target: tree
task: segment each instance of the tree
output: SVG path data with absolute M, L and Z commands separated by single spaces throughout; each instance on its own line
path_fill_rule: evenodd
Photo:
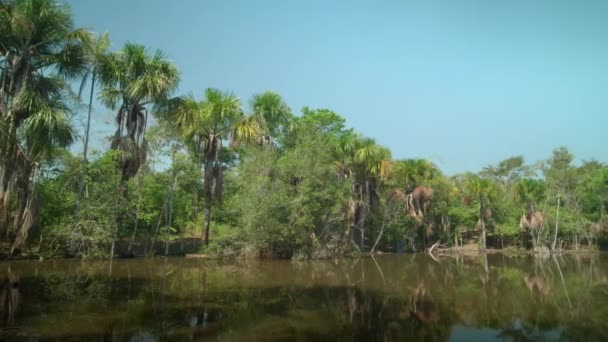
M 82 169 L 80 174 L 78 196 L 76 206 L 76 212 L 77 222 L 80 212 L 80 208 L 85 184 L 85 180 L 90 132 L 92 108 L 93 97 L 101 61 L 105 58 L 110 43 L 108 34 L 104 33 L 98 37 L 86 46 L 88 61 L 88 68 L 82 80 L 79 95 L 81 96 L 87 81 L 90 77 L 91 88 L 90 88 L 88 108 L 83 145 Z
M 581 173 L 581 180 L 577 188 L 577 192 L 582 200 L 583 207 L 588 215 L 588 218 L 596 222 L 602 222 L 608 210 L 608 165 L 599 165 L 591 169 L 587 169 L 589 163 L 584 163 L 578 172 Z
M 575 208 L 579 223 L 577 227 L 581 228 L 578 231 L 583 233 L 586 237 L 589 245 L 591 245 L 594 238 L 601 233 L 608 231 L 608 217 L 605 216 L 608 209 L 608 166 L 595 161 L 586 161 L 577 170 L 577 175 L 578 183 L 575 190 L 577 199 Z
M 532 238 L 532 244 L 534 248 L 540 247 L 540 239 L 542 230 L 545 224 L 546 196 L 546 184 L 544 180 L 532 178 L 522 178 L 515 184 L 515 188 L 517 207 L 521 209 L 519 225 L 519 228 L 529 232 Z M 513 212 L 512 216 L 516 215 Z
M 16 235 L 10 253 L 17 251 L 26 240 L 28 232 L 37 219 L 35 192 L 36 175 L 41 165 L 57 147 L 65 147 L 73 141 L 73 132 L 68 120 L 70 112 L 67 80 L 81 75 L 85 67 L 85 46 L 91 35 L 86 30 L 74 28 L 71 12 L 67 6 L 50 0 L 14 0 L 3 2 L 0 7 L 0 79 L 0 130 L 2 137 L 0 144 L 0 229 L 5 229 L 8 237 L 12 194 L 11 188 L 15 188 L 18 201 L 13 218 Z
M 171 117 L 173 123 L 181 134 L 193 157 L 202 165 L 203 173 L 203 191 L 205 199 L 204 208 L 204 225 L 202 233 L 202 241 L 206 246 L 209 242 L 209 231 L 213 198 L 220 200 L 222 191 L 224 170 L 220 160 L 224 140 L 231 140 L 234 147 L 241 142 L 254 142 L 262 135 L 262 129 L 259 122 L 253 117 L 244 115 L 239 99 L 231 93 L 209 88 L 205 91 L 203 101 L 198 101 L 192 96 L 173 99 L 164 112 L 165 118 Z
M 497 193 L 496 185 L 490 180 L 471 173 L 466 179 L 465 188 L 466 193 L 476 201 L 478 205 L 478 219 L 476 227 L 481 231 L 481 235 L 480 242 L 482 251 L 487 248 L 486 240 L 488 220 L 492 217 L 492 203 Z
M 410 218 L 408 228 L 410 246 L 412 250 L 416 250 L 416 237 L 422 232 L 421 228 L 426 227 L 423 237 L 424 244 L 427 237 L 437 232 L 436 228 L 440 227 L 445 237 L 449 239 L 450 221 L 448 215 L 448 208 L 450 185 L 437 166 L 429 160 L 421 159 L 405 159 L 393 161 L 393 169 L 389 181 L 389 188 L 396 189 L 403 192 L 406 197 L 405 205 L 407 210 L 407 214 Z
M 352 216 L 353 223 L 352 226 L 359 230 L 360 234 L 359 239 L 359 248 L 363 253 L 365 245 L 365 226 L 369 213 L 378 202 L 378 196 L 383 181 L 388 175 L 392 168 L 392 164 L 389 150 L 377 144 L 373 139 L 361 137 L 360 135 L 350 133 L 341 137 L 340 142 L 339 149 L 342 156 L 337 164 L 340 174 L 346 177 L 353 176 L 353 196 L 349 202 L 353 205 Z
M 518 197 L 520 202 L 523 206 L 525 211 L 529 212 L 534 211 L 539 209 L 541 204 L 545 200 L 546 194 L 546 183 L 542 180 L 531 178 L 525 178 L 518 181 L 515 186 Z
M 481 176 L 491 178 L 496 181 L 505 189 L 506 189 L 522 177 L 531 176 L 531 169 L 526 165 L 523 156 L 515 156 L 506 159 L 500 162 L 495 166 L 486 166 L 480 173 Z
M 549 190 L 556 198 L 556 212 L 554 236 L 551 248 L 555 252 L 557 245 L 557 239 L 559 227 L 560 206 L 567 205 L 574 200 L 574 192 L 576 185 L 576 170 L 571 164 L 575 157 L 570 153 L 566 147 L 559 147 L 553 151 L 553 154 L 542 169 L 548 184 Z
M 143 45 L 126 43 L 121 51 L 101 56 L 98 68 L 99 78 L 102 85 L 100 96 L 103 103 L 113 110 L 117 110 L 116 119 L 117 128 L 110 147 L 121 152 L 120 163 L 123 180 L 128 180 L 136 174 L 146 158 L 147 144 L 145 138 L 145 131 L 148 118 L 149 106 L 159 106 L 167 101 L 172 92 L 177 88 L 180 78 L 180 74 L 176 67 L 169 61 L 164 53 L 158 50 L 151 56 Z
M 38 189 L 40 200 L 45 205 L 40 208 L 40 226 L 45 228 L 40 233 L 39 240 L 43 243 L 39 246 L 41 255 L 78 256 L 78 257 L 107 256 L 109 251 L 107 247 L 113 243 L 116 225 L 115 218 L 118 210 L 126 212 L 130 209 L 117 206 L 117 199 L 115 195 L 116 185 L 120 182 L 121 176 L 120 171 L 115 167 L 116 151 L 107 151 L 95 156 L 87 166 L 87 204 L 82 206 L 79 219 L 75 221 L 74 214 L 75 205 L 78 198 L 78 187 L 82 170 L 82 161 L 79 156 L 73 156 L 66 150 L 54 158 L 52 163 L 43 168 L 39 178 L 40 182 Z
M 305 109 L 302 116 L 295 118 L 285 140 L 289 142 L 276 149 L 261 149 L 250 146 L 241 155 L 241 162 L 236 169 L 228 174 L 233 183 L 233 194 L 227 201 L 230 215 L 239 219 L 234 225 L 245 232 L 244 238 L 246 243 L 265 257 L 300 257 L 341 255 L 352 251 L 352 242 L 344 238 L 344 205 L 352 196 L 352 177 L 344 177 L 334 165 L 337 157 L 338 138 L 343 134 L 343 118 L 328 110 L 315 110 Z
M 438 178 L 441 176 L 441 171 L 430 161 L 423 159 L 407 159 L 396 161 L 394 167 L 395 171 L 393 177 L 396 183 L 405 188 L 406 192 L 411 192 L 417 186 L 425 185 L 428 186 Z
M 283 100 L 279 94 L 269 91 L 263 93 L 254 95 L 251 101 L 252 114 L 256 119 L 264 133 L 260 138 L 263 144 L 269 144 L 279 133 L 280 127 L 284 126 L 289 122 L 292 117 L 291 110 Z

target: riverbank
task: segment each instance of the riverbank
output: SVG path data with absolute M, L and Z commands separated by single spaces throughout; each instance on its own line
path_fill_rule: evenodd
M 500 249 L 488 248 L 490 249 L 482 250 L 475 244 L 454 247 L 442 248 L 434 248 L 432 247 L 425 250 L 426 254 L 431 254 L 435 256 L 449 254 L 467 255 L 490 254 L 502 254 L 510 256 L 520 256 L 533 255 L 538 256 L 561 255 L 597 254 L 602 251 L 600 249 L 594 246 L 580 246 L 576 249 L 562 249 L 553 251 L 546 247 L 531 249 L 527 249 L 511 246 Z
M 532 255 L 543 256 L 556 255 L 575 255 L 596 254 L 602 251 L 598 248 L 580 247 L 576 249 L 565 249 L 552 252 L 548 249 L 529 250 L 511 246 L 503 248 L 490 248 L 482 251 L 476 244 L 466 244 L 462 246 L 452 247 L 431 246 L 423 251 L 401 253 L 377 251 L 373 253 L 363 253 L 355 252 L 348 254 L 338 254 L 316 253 L 307 258 L 293 256 L 289 258 L 273 258 L 265 257 L 264 253 L 247 249 L 239 250 L 230 249 L 218 251 L 216 250 L 211 253 L 201 252 L 201 241 L 197 238 L 174 239 L 167 246 L 164 242 L 152 244 L 146 241 L 134 241 L 132 245 L 129 240 L 118 241 L 115 247 L 115 259 L 142 258 L 160 256 L 183 257 L 189 259 L 213 259 L 236 258 L 265 260 L 306 259 L 318 260 L 340 258 L 353 258 L 359 256 L 369 256 L 411 254 L 430 254 L 435 257 L 459 255 L 472 256 L 483 254 L 501 254 L 514 257 Z M 8 256 L 8 244 L 0 242 L 0 261 L 59 259 L 72 259 L 77 257 L 69 255 L 48 255 L 39 252 L 39 246 L 34 246 L 17 256 Z M 108 257 L 90 256 L 85 259 L 108 259 Z
M 167 244 L 163 241 L 136 240 L 131 243 L 130 239 L 118 240 L 115 245 L 115 258 L 125 259 L 152 256 L 184 256 L 187 254 L 195 254 L 200 252 L 201 246 L 201 240 L 198 238 L 185 238 L 181 239 L 176 239 L 172 240 Z M 69 259 L 77 257 L 68 253 L 51 255 L 48 251 L 41 250 L 40 245 L 31 245 L 16 256 L 9 256 L 10 246 L 7 242 L 0 242 L 0 260 L 27 260 L 50 259 Z M 108 256 L 101 256 L 91 255 L 86 258 L 102 259 L 106 259 Z M 106 246 L 102 249 L 110 251 L 111 246 Z

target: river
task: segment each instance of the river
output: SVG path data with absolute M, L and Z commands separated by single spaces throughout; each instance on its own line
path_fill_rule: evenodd
M 310 261 L 212 260 L 178 258 L 128 259 L 108 261 L 61 260 L 0 262 L 0 340 L 57 341 L 105 340 L 124 341 L 175 341 L 204 340 L 259 341 L 292 340 L 472 341 L 582 340 L 589 341 L 608 341 L 608 255 L 604 254 L 537 258 L 530 256 L 509 257 L 501 254 L 443 257 L 435 260 L 427 255 L 410 255 L 406 254 L 335 260 Z

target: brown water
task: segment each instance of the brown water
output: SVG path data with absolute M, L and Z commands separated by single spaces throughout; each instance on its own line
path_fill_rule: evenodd
M 373 259 L 295 262 L 289 261 L 216 261 L 176 258 L 164 258 L 89 262 L 71 260 L 0 263 L 0 340 L 58 340 L 65 341 L 98 340 L 126 341 L 191 340 L 363 340 L 367 341 L 440 340 L 466 341 L 485 340 L 563 340 L 608 341 L 608 255 L 582 256 L 538 259 L 531 257 L 510 258 L 501 255 L 432 259 L 425 255 L 386 256 Z

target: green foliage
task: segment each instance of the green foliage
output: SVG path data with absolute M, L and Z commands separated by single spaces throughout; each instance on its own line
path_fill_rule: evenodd
M 546 161 L 528 166 L 522 156 L 509 157 L 476 173 L 447 176 L 433 163 L 424 159 L 393 160 L 389 149 L 347 127 L 346 119 L 329 109 L 305 108 L 296 116 L 278 93 L 268 91 L 252 96 L 248 110 L 234 93 L 211 88 L 204 90 L 201 101 L 190 95 L 171 98 L 178 85 L 181 73 L 162 51 L 151 52 L 142 45 L 127 42 L 120 51 L 108 52 L 110 44 L 107 34 L 97 36 L 75 27 L 68 6 L 51 0 L 11 0 L 0 4 L 0 188 L 0 233 L 12 242 L 11 253 L 18 253 L 27 241 L 38 241 L 41 253 L 83 256 L 102 256 L 125 253 L 158 253 L 159 241 L 204 237 L 205 253 L 220 254 L 248 249 L 266 257 L 303 257 L 341 255 L 355 246 L 361 251 L 391 250 L 407 240 L 412 248 L 420 250 L 436 242 L 451 244 L 464 236 L 468 239 L 489 235 L 491 248 L 500 243 L 529 245 L 530 232 L 521 231 L 518 222 L 534 213 L 544 218 L 537 242 L 548 247 L 552 239 L 564 246 L 593 245 L 608 232 L 608 165 L 593 160 L 576 165 L 574 156 L 564 147 L 558 147 Z M 93 155 L 73 156 L 66 150 L 82 132 L 77 132 L 70 119 L 82 104 L 70 87 L 76 79 L 83 86 L 91 76 L 100 82 L 99 99 L 116 113 L 117 130 L 108 149 Z M 159 119 L 156 126 L 148 127 L 148 115 Z M 96 93 L 92 82 L 91 97 Z M 88 128 L 83 134 L 88 142 Z
M 516 185 L 516 189 L 519 200 L 522 204 L 528 208 L 540 208 L 542 203 L 546 199 L 547 185 L 543 180 L 530 178 L 526 178 L 518 181 Z
M 17 254 L 27 241 L 30 232 L 38 221 L 37 186 L 42 164 L 55 157 L 58 152 L 72 143 L 76 135 L 70 121 L 74 100 L 67 82 L 82 75 L 86 69 L 86 47 L 91 36 L 86 30 L 74 28 L 74 22 L 69 7 L 62 3 L 48 0 L 16 0 L 3 2 L 0 6 L 0 91 L 0 194 L 2 201 L 0 208 L 0 230 L 6 232 L 4 236 L 12 238 L 11 254 Z
M 237 256 L 246 244 L 238 228 L 226 224 L 218 223 L 212 226 L 211 231 L 213 238 L 208 245 L 203 245 L 200 250 L 201 253 L 216 257 L 227 256 Z
M 112 240 L 116 216 L 125 212 L 117 201 L 116 193 L 120 178 L 117 168 L 116 159 L 116 152 L 108 152 L 101 156 L 88 166 L 86 177 L 88 186 L 85 192 L 85 200 L 77 222 L 74 217 L 77 189 L 77 183 L 80 171 L 80 162 L 68 155 L 63 161 L 64 168 L 61 174 L 43 180 L 40 185 L 40 191 L 42 206 L 40 226 L 47 228 L 41 232 L 41 251 L 46 254 L 55 255 L 96 256 L 103 256 L 107 254 Z
M 387 150 L 346 128 L 344 119 L 331 111 L 304 109 L 302 116 L 290 118 L 283 133 L 277 129 L 276 146 L 253 144 L 236 148 L 224 147 L 217 157 L 225 171 L 222 202 L 214 201 L 209 244 L 197 250 L 213 256 L 232 255 L 248 251 L 264 257 L 311 257 L 328 256 L 360 244 L 360 226 L 365 228 L 364 250 L 371 249 L 378 239 L 377 250 L 392 250 L 400 244 L 424 248 L 437 241 L 451 245 L 464 237 L 468 240 L 480 234 L 480 218 L 487 230 L 489 247 L 530 246 L 529 236 L 521 232 L 518 222 L 521 215 L 531 210 L 543 211 L 546 219 L 538 242 L 550 246 L 554 227 L 558 225 L 558 244 L 564 246 L 592 244 L 601 237 L 608 190 L 608 169 L 603 163 L 589 162 L 579 167 L 573 166 L 567 151 L 560 150 L 544 165 L 545 178 L 530 178 L 523 170 L 532 169 L 514 158 L 479 172 L 447 177 L 433 164 L 424 160 L 391 161 Z M 138 174 L 126 183 L 125 197 L 121 195 L 120 151 L 113 151 L 94 156 L 85 173 L 85 193 L 79 221 L 73 221 L 80 160 L 67 153 L 59 154 L 43 170 L 38 193 L 41 199 L 40 228 L 32 233 L 44 243 L 41 252 L 50 255 L 108 256 L 112 243 L 123 240 L 123 247 L 133 239 L 138 244 L 154 245 L 156 251 L 163 243 L 169 222 L 171 241 L 181 238 L 198 238 L 203 226 L 203 172 L 199 157 L 173 126 L 163 124 L 150 128 L 149 158 Z M 420 185 L 433 188 L 433 198 L 425 207 L 423 220 L 412 217 L 407 205 L 409 192 Z M 557 221 L 557 190 L 562 200 Z
M 582 206 L 585 209 L 587 218 L 595 222 L 602 220 L 608 210 L 608 167 L 599 164 L 590 168 L 588 162 L 581 167 L 580 182 L 576 190 L 577 194 L 581 198 Z
M 394 180 L 399 184 L 403 186 L 407 189 L 411 189 L 416 186 L 425 185 L 436 185 L 432 183 L 443 181 L 441 172 L 436 165 L 429 161 L 424 159 L 408 159 L 406 160 L 400 160 L 395 162 L 394 169 Z
M 340 179 L 328 165 L 332 165 L 333 158 L 332 139 L 336 138 L 327 133 L 309 130 L 306 124 L 299 129 L 307 134 L 298 134 L 298 144 L 292 149 L 288 149 L 281 153 L 276 150 L 264 149 L 250 149 L 236 172 L 241 176 L 237 180 L 239 187 L 230 204 L 238 217 L 247 237 L 252 246 L 269 256 L 291 256 L 297 249 L 311 250 L 314 240 L 313 235 L 322 238 L 327 238 L 333 234 L 339 234 L 342 227 L 341 212 L 349 187 L 349 181 Z

